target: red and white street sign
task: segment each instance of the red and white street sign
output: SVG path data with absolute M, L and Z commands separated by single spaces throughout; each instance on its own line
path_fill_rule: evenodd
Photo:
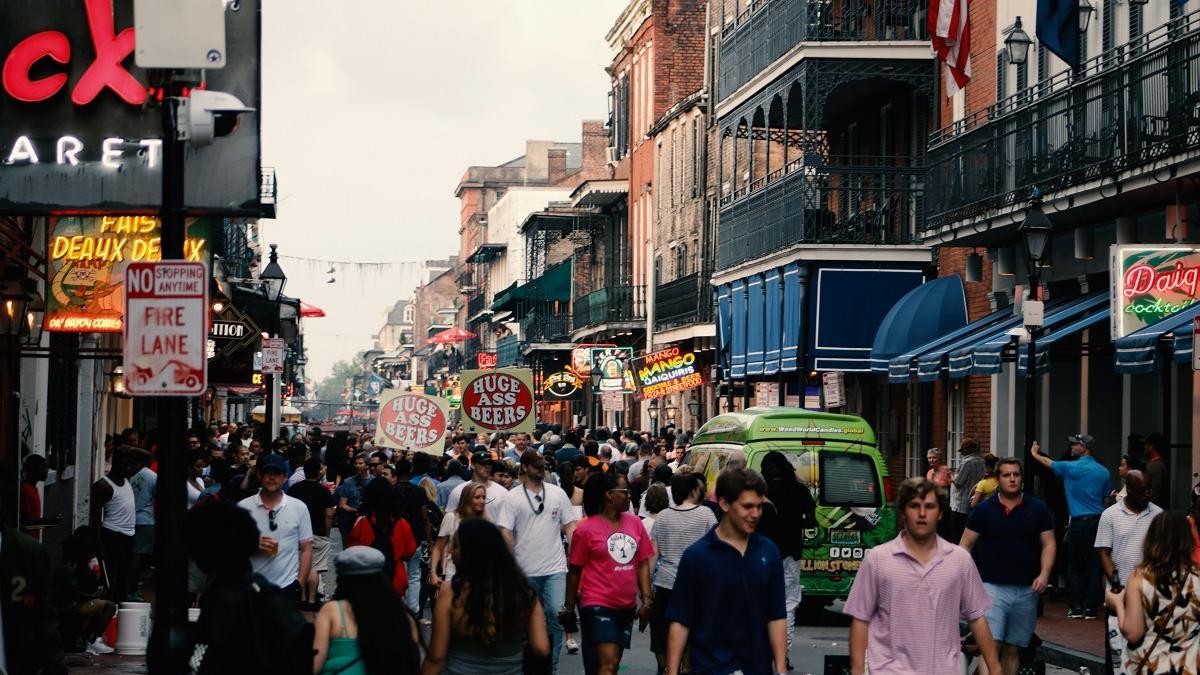
M 262 355 L 261 372 L 265 374 L 273 374 L 278 375 L 284 373 L 284 362 L 286 345 L 283 338 L 262 338 Z
M 208 292 L 209 279 L 207 266 L 200 262 L 165 261 L 149 263 L 130 263 L 126 269 L 125 284 L 126 289 L 124 347 L 124 368 L 127 393 L 136 396 L 191 396 L 203 394 L 207 388 L 206 355 Z

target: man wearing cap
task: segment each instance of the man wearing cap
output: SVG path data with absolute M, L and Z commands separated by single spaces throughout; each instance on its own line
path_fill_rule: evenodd
M 1100 517 L 1105 508 L 1104 499 L 1111 491 L 1111 476 L 1108 470 L 1093 458 L 1095 440 L 1091 435 L 1077 434 L 1068 437 L 1073 461 L 1054 461 L 1040 452 L 1040 446 L 1036 441 L 1032 444 L 1031 455 L 1063 480 L 1070 518 L 1068 526 L 1069 560 L 1070 565 L 1068 577 L 1070 607 L 1067 614 L 1068 618 L 1096 618 L 1102 595 L 1100 563 L 1095 544 Z
M 283 491 L 287 476 L 285 462 L 277 454 L 263 455 L 256 468 L 261 485 L 258 493 L 239 502 L 239 506 L 251 514 L 259 530 L 259 550 L 250 558 L 253 570 L 286 592 L 293 595 L 298 603 L 300 599 L 300 579 L 307 579 L 311 569 L 314 537 L 309 511 L 302 501 L 288 497 Z
M 541 600 L 551 641 L 552 672 L 556 671 L 560 647 L 563 639 L 563 630 L 557 616 L 565 601 L 567 561 L 562 544 L 563 534 L 570 540 L 577 520 L 570 499 L 562 488 L 545 483 L 546 461 L 536 450 L 527 450 L 520 459 L 525 478 L 524 483 L 509 491 L 502 501 L 503 507 L 496 523 L 513 543 L 514 553 L 517 561 Z
M 485 512 L 489 519 L 494 523 L 499 521 L 504 501 L 507 491 L 497 483 L 491 480 L 492 468 L 495 460 L 488 449 L 484 448 L 474 453 L 472 465 L 472 481 L 487 484 Z M 453 489 L 448 495 L 445 512 L 450 513 L 457 509 L 462 492 L 467 483 L 463 483 Z

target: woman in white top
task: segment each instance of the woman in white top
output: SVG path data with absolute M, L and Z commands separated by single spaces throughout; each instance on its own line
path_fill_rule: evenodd
M 206 487 L 203 478 L 203 473 L 207 465 L 201 450 L 196 450 L 189 453 L 188 460 L 187 493 L 188 507 L 190 508 L 196 504 L 205 488 Z
M 480 482 L 470 482 L 464 487 L 456 510 L 446 513 L 441 524 L 431 556 L 430 569 L 430 583 L 435 586 L 439 586 L 443 580 L 453 579 L 454 574 L 454 564 L 452 558 L 447 554 L 450 540 L 457 531 L 459 525 L 462 521 L 473 518 L 482 518 L 486 520 L 487 485 Z M 440 562 L 445 562 L 445 569 L 440 577 L 437 572 Z

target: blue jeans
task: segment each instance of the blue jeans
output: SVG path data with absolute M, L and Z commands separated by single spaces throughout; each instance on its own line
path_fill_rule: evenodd
M 1103 590 L 1101 584 L 1101 574 L 1099 558 L 1094 546 L 1098 527 L 1099 515 L 1090 515 L 1071 518 L 1068 528 L 1070 563 L 1068 576 L 1070 608 L 1075 610 L 1096 612 L 1100 605 Z
M 551 658 L 552 672 L 556 672 L 564 633 L 561 625 L 558 620 L 557 615 L 564 605 L 566 590 L 566 572 L 561 572 L 545 576 L 529 577 L 529 581 L 540 600 L 545 614 L 546 625 L 551 644 L 550 654 Z
M 420 618 L 420 593 L 423 581 L 421 571 L 421 562 L 427 543 L 422 542 L 406 563 L 406 570 L 408 578 L 408 586 L 403 600 L 410 610 Z

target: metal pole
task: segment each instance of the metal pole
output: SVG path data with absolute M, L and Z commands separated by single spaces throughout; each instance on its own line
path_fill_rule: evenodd
M 1034 461 L 1031 450 L 1036 434 L 1036 399 L 1037 377 L 1036 342 L 1040 327 L 1026 327 L 1029 333 L 1027 367 L 1024 452 L 1023 450 L 1024 473 L 1031 493 L 1035 493 L 1036 472 L 1039 465 Z M 1035 265 L 1030 276 L 1030 300 L 1037 300 L 1039 296 L 1040 272 Z M 1016 363 L 1019 367 L 1019 342 L 1018 342 Z
M 186 510 L 186 465 L 183 455 L 187 422 L 186 398 L 182 397 L 158 398 L 160 441 L 157 452 L 159 482 L 156 493 L 155 590 L 153 631 L 148 647 L 148 665 L 150 674 L 182 673 L 186 657 L 184 653 L 187 603 L 187 561 L 184 548 L 183 521 Z M 183 87 L 167 75 L 162 108 L 163 140 L 163 170 L 161 228 L 162 259 L 169 260 L 184 260 L 185 218 L 185 144 L 177 138 L 177 108 Z

